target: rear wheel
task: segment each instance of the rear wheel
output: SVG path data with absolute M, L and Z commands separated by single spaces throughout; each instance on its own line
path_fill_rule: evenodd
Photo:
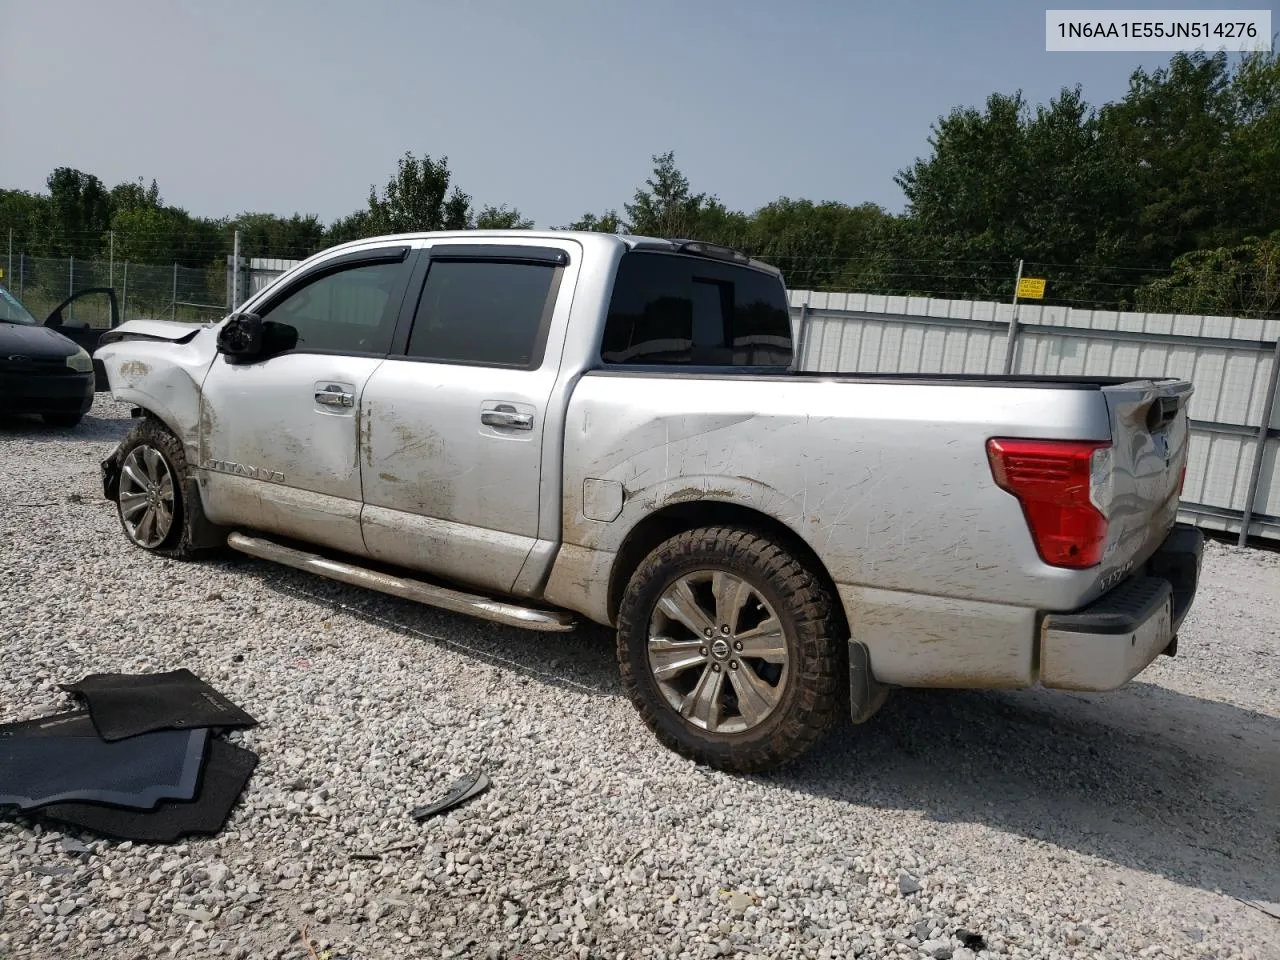
M 836 722 L 842 710 L 846 655 L 829 592 L 815 573 L 776 542 L 745 530 L 719 527 L 689 531 L 660 544 L 633 573 L 619 610 L 618 650 L 623 686 L 646 724 L 664 745 L 698 762 L 733 772 L 759 772 L 780 766 L 806 752 Z
M 186 477 L 187 465 L 181 443 L 163 426 L 147 418 L 135 426 L 122 443 L 118 453 L 120 468 L 117 502 L 117 511 L 124 534 L 133 544 L 145 550 L 178 556 L 187 555 L 184 521 L 183 487 Z

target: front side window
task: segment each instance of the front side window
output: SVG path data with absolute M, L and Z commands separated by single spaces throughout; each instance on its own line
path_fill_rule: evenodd
M 378 262 L 352 265 L 324 275 L 291 292 L 263 313 L 263 319 L 288 324 L 298 331 L 297 352 L 384 353 L 389 349 L 399 303 L 396 297 L 402 283 L 404 266 L 401 262 Z
M 632 251 L 623 256 L 616 275 L 602 346 L 602 360 L 608 365 L 667 365 L 788 367 L 792 360 L 791 320 L 783 286 L 776 276 L 754 269 L 692 256 Z
M 553 263 L 507 260 L 432 259 L 418 305 L 406 352 L 410 357 L 441 362 L 531 369 L 540 365 L 561 270 Z

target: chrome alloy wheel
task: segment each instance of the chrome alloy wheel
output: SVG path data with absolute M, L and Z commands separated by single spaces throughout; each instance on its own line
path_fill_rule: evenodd
M 135 544 L 146 549 L 154 549 L 162 544 L 170 534 L 174 519 L 175 507 L 175 493 L 173 476 L 164 458 L 158 450 L 146 444 L 141 444 L 130 451 L 121 468 L 118 497 L 119 511 L 126 534 Z
M 722 570 L 701 570 L 680 577 L 665 590 L 654 609 L 648 632 L 648 664 L 666 701 L 688 722 L 713 734 L 741 733 L 760 725 L 771 714 L 785 691 L 788 672 L 788 651 L 782 622 L 760 592 L 744 579 Z

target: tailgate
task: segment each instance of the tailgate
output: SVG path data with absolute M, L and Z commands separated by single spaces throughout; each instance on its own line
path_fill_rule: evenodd
M 1108 534 L 1099 575 L 1099 586 L 1106 590 L 1144 562 L 1155 551 L 1175 523 L 1181 484 L 1187 460 L 1189 436 L 1187 407 L 1194 386 L 1186 380 L 1139 380 L 1102 388 L 1110 419 L 1112 445 L 1109 487 Z

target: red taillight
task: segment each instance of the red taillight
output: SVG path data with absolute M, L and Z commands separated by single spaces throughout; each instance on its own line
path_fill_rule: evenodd
M 996 483 L 1020 501 L 1038 552 L 1046 564 L 1075 569 L 1091 567 L 1101 562 L 1107 534 L 1108 520 L 1097 504 L 1109 494 L 1109 464 L 1097 462 L 1109 456 L 1110 444 L 1102 442 L 1012 439 L 990 439 L 987 444 L 988 456 Z M 1095 466 L 1107 467 L 1105 477 L 1095 478 Z

